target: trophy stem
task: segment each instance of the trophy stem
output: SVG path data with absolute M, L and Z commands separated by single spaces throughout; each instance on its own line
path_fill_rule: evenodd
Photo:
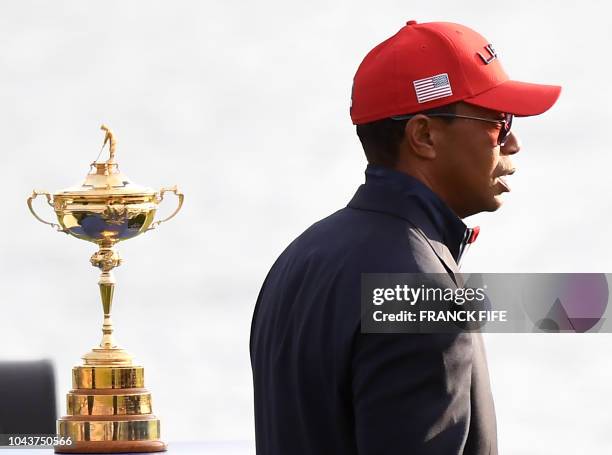
M 115 285 L 115 281 L 114 276 L 111 271 L 105 272 L 103 271 L 100 276 L 99 285 L 100 292 L 103 308 L 104 316 L 104 320 L 102 328 L 103 336 L 99 347 L 108 349 L 117 347 L 116 343 L 113 336 L 113 328 L 111 314 L 112 303 Z
M 104 319 L 103 320 L 102 331 L 103 335 L 99 346 L 83 356 L 85 365 L 95 365 L 99 366 L 118 365 L 128 366 L 132 364 L 132 357 L 124 350 L 118 347 L 113 335 L 114 330 L 111 317 L 111 313 L 114 291 L 116 282 L 113 274 L 112 269 L 120 265 L 122 261 L 118 254 L 113 248 L 113 243 L 105 243 L 100 246 L 99 251 L 95 252 L 90 259 L 91 264 L 101 270 L 100 278 L 98 283 L 102 302 Z

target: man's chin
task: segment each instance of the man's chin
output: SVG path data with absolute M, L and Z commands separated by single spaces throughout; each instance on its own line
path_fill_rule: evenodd
M 495 195 L 492 199 L 488 210 L 486 211 L 492 212 L 498 210 L 504 203 L 504 193 L 500 193 L 502 194 Z
M 484 212 L 493 212 L 499 209 L 503 204 L 503 200 L 501 195 L 495 195 L 485 200 L 481 200 L 479 204 L 475 204 L 461 213 L 457 212 L 460 218 L 465 218 Z
M 504 203 L 503 194 L 496 194 L 498 195 L 493 195 L 485 201 L 484 200 L 480 210 L 475 213 L 484 212 L 493 212 L 498 210 Z

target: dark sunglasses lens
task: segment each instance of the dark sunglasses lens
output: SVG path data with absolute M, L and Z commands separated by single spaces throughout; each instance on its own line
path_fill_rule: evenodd
M 505 119 L 505 123 L 503 124 L 499 134 L 498 141 L 498 145 L 503 146 L 505 143 L 508 136 L 510 132 L 513 118 L 513 114 L 506 114 Z

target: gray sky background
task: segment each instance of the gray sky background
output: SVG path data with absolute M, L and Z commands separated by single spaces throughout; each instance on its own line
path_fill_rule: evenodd
M 514 129 L 524 142 L 505 207 L 495 213 L 476 216 L 466 222 L 482 226 L 481 236 L 464 261 L 465 272 L 612 272 L 608 243 L 611 202 L 609 137 L 611 121 L 608 49 L 612 39 L 606 2 L 484 1 L 393 2 L 389 1 L 238 2 L 134 1 L 5 1 L 0 4 L 0 121 L 2 134 L 3 208 L 0 225 L 0 359 L 51 358 L 56 363 L 60 413 L 64 413 L 71 368 L 100 339 L 101 311 L 97 288 L 98 271 L 88 264 L 95 245 L 60 235 L 30 216 L 24 201 L 35 187 L 55 191 L 81 181 L 101 146 L 100 123 L 106 123 L 117 133 L 119 166 L 133 181 L 153 188 L 178 183 L 187 197 L 182 213 L 161 228 L 117 247 L 125 262 L 118 270 L 114 314 L 117 338 L 144 366 L 166 440 L 253 439 L 252 392 L 248 345 L 251 314 L 259 287 L 273 261 L 290 241 L 312 223 L 345 205 L 362 179 L 365 161 L 348 115 L 351 80 L 358 65 L 369 49 L 398 30 L 408 19 L 457 21 L 478 30 L 492 42 L 511 77 L 518 80 L 561 84 L 565 88 L 557 105 L 543 116 L 516 120 Z M 604 453 L 612 448 L 609 426 L 612 335 L 494 335 L 487 335 L 490 370 L 497 409 L 501 453 L 526 454 Z

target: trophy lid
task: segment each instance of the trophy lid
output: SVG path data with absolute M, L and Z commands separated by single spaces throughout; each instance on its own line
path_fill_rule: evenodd
M 55 193 L 54 196 L 75 197 L 124 196 L 150 196 L 156 194 L 153 189 L 136 184 L 130 181 L 119 169 L 118 164 L 115 160 L 115 154 L 116 140 L 112 131 L 107 126 L 103 125 L 100 128 L 106 132 L 105 139 L 102 148 L 109 142 L 110 158 L 105 162 L 94 161 L 90 166 L 90 170 L 85 179 L 80 185 L 75 185 L 61 190 Z

